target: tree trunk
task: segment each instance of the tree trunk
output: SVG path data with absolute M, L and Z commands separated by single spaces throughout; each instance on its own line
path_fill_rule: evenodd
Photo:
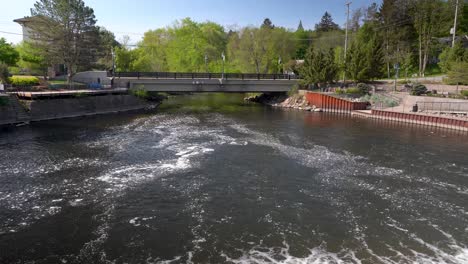
M 423 61 L 422 56 L 422 36 L 420 32 L 419 37 L 419 63 L 418 74 L 420 78 L 422 74 L 422 59 Z
M 72 87 L 72 81 L 73 73 L 72 66 L 71 64 L 67 64 L 67 80 L 68 88 L 71 89 Z

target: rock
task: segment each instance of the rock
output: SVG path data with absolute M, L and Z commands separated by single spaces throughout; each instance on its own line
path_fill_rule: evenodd
M 310 106 L 306 107 L 303 109 L 306 111 L 311 111 L 312 109 L 312 107 L 308 107 Z
M 320 108 L 316 108 L 315 107 L 314 112 L 322 112 L 324 111 Z

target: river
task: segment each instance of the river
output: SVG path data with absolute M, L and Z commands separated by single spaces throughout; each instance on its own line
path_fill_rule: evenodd
M 468 263 L 468 142 L 466 133 L 355 118 L 339 115 L 278 109 L 243 102 L 241 94 L 206 94 L 171 98 L 153 113 L 120 114 L 35 123 L 28 126 L 0 130 L 0 263 Z

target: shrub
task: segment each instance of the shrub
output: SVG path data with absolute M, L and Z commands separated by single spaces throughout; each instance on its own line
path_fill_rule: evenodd
M 358 82 L 357 87 L 359 90 L 361 94 L 368 94 L 371 89 L 371 87 L 367 84 L 363 83 L 359 83 Z
M 14 86 L 28 86 L 39 85 L 39 80 L 37 77 L 33 76 L 13 76 L 9 78 L 8 79 L 9 83 L 10 83 Z
M 461 93 L 463 96 L 468 97 L 468 90 L 462 90 Z
M 288 96 L 290 96 L 290 97 L 296 94 L 298 94 L 299 90 L 299 86 L 298 85 L 294 85 L 291 89 L 291 90 L 288 91 Z
M 361 94 L 361 90 L 360 89 L 356 87 L 351 87 L 353 88 L 348 88 L 346 91 L 347 94 Z
M 157 100 L 155 101 L 161 100 L 162 96 L 157 92 L 144 90 L 145 89 L 132 89 L 134 90 L 130 90 L 130 94 L 131 94 L 139 98 L 147 100 Z
M 411 90 L 411 94 L 417 96 L 419 96 L 427 93 L 427 89 L 425 85 L 421 84 L 417 84 L 413 85 L 413 86 Z
M 337 88 L 335 91 L 336 94 L 344 94 L 345 92 L 345 90 L 340 88 Z

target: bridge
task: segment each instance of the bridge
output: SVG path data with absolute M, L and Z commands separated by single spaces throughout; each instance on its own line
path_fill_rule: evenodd
M 116 72 L 114 76 L 113 83 L 113 87 L 126 87 L 132 89 L 141 89 L 149 91 L 162 92 L 230 92 L 234 93 L 255 92 L 287 92 L 292 89 L 294 85 L 298 83 L 298 76 L 287 74 L 253 74 L 231 73 L 188 73 L 166 72 Z

